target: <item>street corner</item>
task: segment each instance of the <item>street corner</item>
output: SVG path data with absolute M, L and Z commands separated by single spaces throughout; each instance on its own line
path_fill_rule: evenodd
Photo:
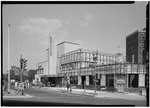
M 128 95 L 128 97 L 134 100 L 146 100 L 146 95 L 135 94 L 133 93 L 130 93 L 125 95 Z
M 4 100 L 6 98 L 30 98 L 34 96 L 27 94 L 22 95 L 12 94 L 8 94 L 10 95 L 5 95 L 3 96 Z
M 131 94 L 121 93 L 123 94 L 117 93 L 108 93 L 104 94 L 100 93 L 102 94 L 95 95 L 95 97 L 100 98 L 114 99 L 118 99 L 129 100 L 138 100 L 139 101 L 146 100 L 146 97 L 145 96 L 141 96 L 136 94 Z

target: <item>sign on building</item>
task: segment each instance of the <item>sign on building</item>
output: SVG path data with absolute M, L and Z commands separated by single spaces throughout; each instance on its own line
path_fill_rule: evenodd
M 20 90 L 24 90 L 24 83 L 19 83 L 19 88 Z
M 117 84 L 125 84 L 125 80 L 121 79 L 118 79 L 117 82 Z
M 50 48 L 49 51 L 51 57 L 52 55 L 52 36 L 50 36 Z

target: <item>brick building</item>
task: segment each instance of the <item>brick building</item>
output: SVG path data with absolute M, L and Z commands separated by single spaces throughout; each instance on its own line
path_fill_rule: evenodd
M 141 63 L 144 64 L 146 63 L 146 58 L 145 53 L 146 55 L 145 51 L 146 53 L 146 33 L 145 28 L 140 31 L 138 30 L 132 33 L 126 37 L 126 58 L 127 62 Z

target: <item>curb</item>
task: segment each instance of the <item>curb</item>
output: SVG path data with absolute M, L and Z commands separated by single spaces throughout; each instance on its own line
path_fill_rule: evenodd
M 146 100 L 146 98 L 141 97 L 143 98 L 134 98 L 122 97 L 115 97 L 103 96 L 95 96 L 96 98 L 100 98 L 113 99 L 117 99 L 130 100 L 137 100 L 141 101 L 142 100 Z
M 61 91 L 59 92 L 69 94 L 81 95 L 88 96 L 93 96 L 94 98 L 94 94 L 92 94 L 85 92 L 87 93 L 81 92 L 83 93 L 73 92 Z
M 93 96 L 94 98 L 94 93 L 88 93 L 87 91 L 85 94 L 83 90 L 82 93 L 77 91 L 78 92 L 67 92 L 66 90 L 60 89 L 54 89 L 56 90 L 52 89 L 51 90 L 46 88 L 41 88 L 41 89 L 50 91 L 60 93 L 70 94 L 71 96 L 71 94 L 80 95 L 89 96 Z
M 130 94 L 132 93 L 123 94 L 126 96 L 121 96 L 121 97 L 118 95 L 123 95 L 121 94 L 115 93 L 117 94 L 112 93 L 108 94 L 103 92 L 101 93 L 97 93 L 97 95 L 94 95 L 94 91 L 92 94 L 92 92 L 88 92 L 84 93 L 84 91 L 79 91 L 71 92 L 71 93 L 66 91 L 66 90 L 61 89 L 59 88 L 55 89 L 41 88 L 40 89 L 51 91 L 54 92 L 64 93 L 69 94 L 71 94 L 69 95 L 73 94 L 77 95 L 90 96 L 98 98 L 104 98 L 113 99 L 117 99 L 132 100 L 146 100 L 145 96 L 138 95 L 136 94 Z M 101 95 L 102 94 L 104 95 Z
M 27 94 L 24 95 L 23 96 L 21 95 L 4 95 L 3 98 L 30 98 L 34 96 Z
M 129 93 L 125 94 L 119 94 L 115 93 L 117 94 L 111 94 L 107 96 L 108 95 L 101 94 L 103 95 L 100 94 L 95 96 L 95 97 L 100 98 L 104 98 L 117 99 L 131 100 L 146 100 L 146 97 L 144 96 L 139 95 L 135 94 L 127 94 Z

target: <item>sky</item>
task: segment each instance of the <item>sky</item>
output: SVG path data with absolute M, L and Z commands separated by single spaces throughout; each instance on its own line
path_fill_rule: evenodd
M 2 31 L 3 29 L 3 73 L 7 72 L 8 66 L 8 55 L 9 55 L 10 67 L 13 66 L 20 66 L 20 62 L 21 53 L 23 58 L 27 59 L 27 69 L 36 69 L 36 65 L 38 62 L 47 61 L 47 53 L 49 34 L 54 35 L 60 40 L 57 42 L 67 41 L 74 42 L 80 44 L 80 47 L 86 49 L 97 50 L 100 52 L 114 54 L 118 52 L 118 46 L 120 46 L 119 51 L 126 57 L 126 36 L 137 30 L 143 29 L 146 25 L 146 6 L 147 2 L 136 1 L 134 4 L 8 4 L 3 5 L 2 10 L 3 26 Z M 10 31 L 9 50 L 9 54 L 8 53 L 8 24 L 10 24 Z

